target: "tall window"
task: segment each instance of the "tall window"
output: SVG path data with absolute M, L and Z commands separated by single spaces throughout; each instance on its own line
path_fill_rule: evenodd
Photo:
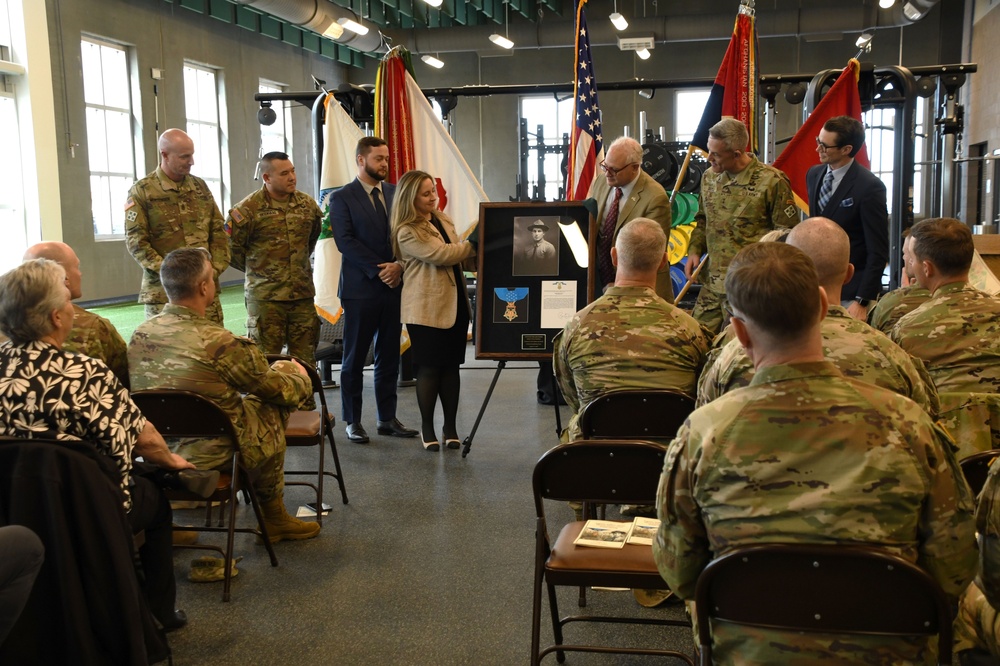
M 522 164 L 525 170 L 522 177 L 526 191 L 522 193 L 533 200 L 556 201 L 565 198 L 564 190 L 566 178 L 563 168 L 564 155 L 561 149 L 564 134 L 570 134 L 575 110 L 572 96 L 559 100 L 551 96 L 525 96 L 520 99 L 521 112 L 520 117 L 525 121 L 527 130 L 527 157 L 522 157 Z
M 285 102 L 276 101 L 271 104 L 276 116 L 276 121 L 271 125 L 261 125 L 261 144 L 260 155 L 275 151 L 292 154 L 290 109 Z M 259 85 L 259 92 L 264 94 L 279 93 L 284 91 L 284 87 L 277 83 L 261 79 Z
M 679 90 L 675 92 L 674 118 L 675 122 L 674 141 L 687 143 L 692 139 L 700 121 L 709 98 L 710 90 Z
M 195 145 L 195 173 L 205 181 L 221 209 L 227 209 L 224 197 L 223 127 L 221 121 L 219 88 L 217 70 L 188 63 L 183 67 L 187 131 Z
M 129 188 L 136 178 L 130 84 L 126 51 L 123 46 L 85 37 L 81 42 L 91 188 L 93 228 L 96 239 L 121 238 L 124 234 L 124 218 L 121 213 L 121 205 Z
M 871 163 L 871 172 L 882 180 L 887 190 L 887 204 L 888 212 L 892 214 L 892 200 L 895 153 L 894 149 L 895 133 L 894 129 L 897 109 L 889 107 L 875 107 L 864 113 L 862 119 L 866 129 L 866 145 Z M 915 191 L 918 184 L 918 175 L 915 171 L 914 185 Z
M 0 245 L 0 272 L 4 272 L 18 264 L 29 243 L 25 211 L 22 175 L 22 153 L 17 108 L 12 77 L 0 76 L 0 128 L 0 151 L 9 167 L 0 181 L 0 227 L 3 231 L 3 241 Z M 12 49 L 11 25 L 8 11 L 7 0 L 0 0 L 0 57 L 10 61 Z

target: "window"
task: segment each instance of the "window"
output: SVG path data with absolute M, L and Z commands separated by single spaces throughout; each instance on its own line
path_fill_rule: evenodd
M 25 208 L 25 197 L 22 178 L 23 170 L 21 137 L 19 129 L 17 105 L 12 77 L 0 77 L 0 127 L 5 128 L 0 134 L 0 154 L 4 155 L 7 165 L 13 167 L 5 170 L 5 175 L 0 180 L 0 227 L 4 235 L 4 242 L 0 244 L 0 273 L 5 272 L 20 263 L 23 254 L 29 243 L 29 238 Z M 11 60 L 12 28 L 6 0 L 0 0 L 0 55 L 7 60 Z
M 220 93 L 217 70 L 188 63 L 184 67 L 185 108 L 187 121 L 187 132 L 193 140 L 195 148 L 195 171 L 206 183 L 213 195 L 219 208 L 226 211 L 224 176 L 228 166 L 223 160 L 224 128 L 221 122 L 220 101 Z
M 526 126 L 527 154 L 521 157 L 522 181 L 527 190 L 521 194 L 533 200 L 546 201 L 558 201 L 565 198 L 564 192 L 566 176 L 563 170 L 563 163 L 568 157 L 565 153 L 568 148 L 568 141 L 564 147 L 563 136 L 571 134 L 575 110 L 572 96 L 562 99 L 551 96 L 525 96 L 520 99 L 521 112 L 520 116 Z
M 126 51 L 124 47 L 92 38 L 86 38 L 81 41 L 91 191 L 93 228 L 96 239 L 120 238 L 124 237 L 124 218 L 121 214 L 121 204 L 136 177 L 130 84 Z
M 674 141 L 687 143 L 692 140 L 700 122 L 709 98 L 710 89 L 702 90 L 679 90 L 675 92 L 674 118 L 675 122 Z
M 882 180 L 887 190 L 887 206 L 889 214 L 892 215 L 892 200 L 895 150 L 894 149 L 895 133 L 894 129 L 897 109 L 889 107 L 875 107 L 863 114 L 862 121 L 866 128 L 866 144 L 871 164 L 871 172 Z M 914 189 L 919 184 L 918 171 L 914 176 Z
M 290 109 L 287 103 L 279 101 L 274 101 L 271 106 L 276 115 L 276 121 L 271 125 L 261 125 L 261 139 L 260 156 L 273 151 L 283 152 L 288 154 L 292 154 Z M 284 91 L 284 87 L 279 84 L 261 79 L 259 85 L 259 92 L 265 94 L 279 93 Z

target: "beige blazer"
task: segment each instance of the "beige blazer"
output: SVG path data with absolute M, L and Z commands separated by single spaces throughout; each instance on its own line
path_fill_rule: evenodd
M 622 225 L 633 219 L 641 217 L 652 219 L 660 224 L 668 238 L 671 230 L 671 206 L 664 188 L 645 172 L 640 170 L 640 175 L 628 198 L 620 201 L 618 218 L 614 231 L 614 242 Z M 598 207 L 597 226 L 599 231 L 606 215 L 606 207 L 610 189 L 604 176 L 599 173 L 592 184 L 588 196 L 595 199 Z M 673 298 L 672 289 L 668 264 L 657 275 L 656 293 L 670 303 Z
M 448 218 L 438 217 L 451 242 L 447 244 L 430 222 L 400 228 L 397 239 L 404 268 L 401 301 L 401 321 L 406 324 L 415 324 L 444 329 L 450 328 L 455 322 L 457 313 L 457 299 L 454 291 L 459 288 L 471 316 L 464 275 L 460 284 L 456 284 L 453 266 L 461 264 L 475 254 L 472 243 L 459 240 L 454 226 Z

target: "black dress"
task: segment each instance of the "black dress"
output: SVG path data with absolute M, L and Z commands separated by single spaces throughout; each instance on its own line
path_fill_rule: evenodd
M 468 331 L 470 320 L 467 296 L 462 291 L 464 281 L 460 266 L 456 265 L 449 268 L 454 272 L 456 286 L 455 293 L 456 303 L 456 320 L 450 328 L 444 329 L 415 324 L 407 324 L 406 327 L 410 337 L 413 362 L 418 365 L 435 366 L 452 366 L 464 364 L 468 338 Z M 436 217 L 432 216 L 431 223 L 438 231 L 446 243 L 450 243 L 449 237 Z M 448 270 L 444 266 L 439 270 Z

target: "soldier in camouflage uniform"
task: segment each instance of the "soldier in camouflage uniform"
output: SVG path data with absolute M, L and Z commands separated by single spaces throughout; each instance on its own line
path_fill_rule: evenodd
M 932 294 L 929 300 L 898 320 L 889 336 L 906 351 L 924 361 L 939 393 L 1000 393 L 1000 300 L 968 285 L 968 274 L 974 252 L 971 232 L 968 226 L 953 218 L 935 218 L 919 222 L 911 229 L 913 262 L 912 271 L 918 283 Z
M 202 247 L 210 252 L 218 292 L 218 276 L 229 266 L 229 245 L 223 226 L 223 217 L 206 183 L 201 179 L 190 174 L 194 151 L 193 140 L 180 129 L 169 129 L 162 134 L 158 142 L 161 161 L 156 170 L 135 183 L 129 191 L 125 206 L 126 247 L 143 269 L 143 278 L 138 302 L 144 303 L 147 318 L 159 313 L 168 300 L 158 277 L 163 258 L 171 251 L 183 247 Z M 222 308 L 217 296 L 208 311 L 209 319 L 223 324 Z
M 841 304 L 841 286 L 849 282 L 854 268 L 848 262 L 851 242 L 841 226 L 826 218 L 809 218 L 794 228 L 788 236 L 787 243 L 805 252 L 813 261 L 829 301 L 828 312 L 821 325 L 825 358 L 830 361 L 846 376 L 879 386 L 913 399 L 933 417 L 937 416 L 939 409 L 937 392 L 922 362 L 911 357 L 886 337 L 863 322 L 853 318 Z M 733 339 L 711 354 L 699 381 L 697 406 L 702 406 L 730 391 L 749 385 L 754 373 L 754 367 L 738 340 Z
M 124 386 L 129 388 L 129 380 L 126 344 L 111 322 L 100 316 L 73 304 L 74 316 L 73 327 L 62 347 L 66 351 L 78 353 L 104 361 Z M 23 257 L 25 261 L 43 258 L 57 262 L 64 268 L 71 299 L 79 299 L 82 295 L 82 274 L 80 268 L 80 261 L 73 249 L 65 243 L 50 241 L 44 241 L 28 248 Z
M 745 247 L 731 262 L 725 284 L 732 310 L 733 329 L 757 367 L 752 383 L 694 411 L 668 450 L 657 496 L 661 525 L 653 544 L 653 555 L 664 580 L 681 598 L 692 598 L 699 574 L 711 560 L 739 546 L 763 543 L 865 544 L 885 548 L 924 568 L 950 596 L 957 597 L 972 578 L 976 558 L 972 496 L 954 457 L 951 440 L 915 402 L 894 393 L 844 376 L 823 355 L 820 323 L 828 304 L 811 260 L 797 248 L 778 242 Z M 786 632 L 721 624 L 713 623 L 713 657 L 717 663 L 804 665 L 865 662 L 882 664 L 933 663 L 931 642 L 924 638 Z
M 698 276 L 702 286 L 692 314 L 700 322 L 714 335 L 723 325 L 726 300 L 724 281 L 729 262 L 741 248 L 758 240 L 771 229 L 793 227 L 800 219 L 787 176 L 773 167 L 762 163 L 752 154 L 744 151 L 750 140 L 745 125 L 736 119 L 723 119 L 710 129 L 708 142 L 710 169 L 702 176 L 700 204 L 690 242 L 685 274 L 689 279 L 700 263 L 701 255 L 707 251 L 709 264 Z
M 994 658 L 1000 658 L 1000 601 L 1000 463 L 994 462 L 979 498 L 976 514 L 976 522 L 979 541 L 980 564 L 978 577 L 967 589 L 959 603 L 959 609 L 955 624 L 955 649 L 962 665 L 996 663 L 995 661 L 972 661 L 962 652 L 969 650 L 988 653 Z
M 205 317 L 205 309 L 215 299 L 214 270 L 207 252 L 200 248 L 182 248 L 167 255 L 162 264 L 160 275 L 170 301 L 161 314 L 142 323 L 135 331 L 128 347 L 131 382 L 134 390 L 159 389 L 178 389 L 192 391 L 211 399 L 231 417 L 239 441 L 235 443 L 223 438 L 174 441 L 176 452 L 200 468 L 218 468 L 230 463 L 234 445 L 239 448 L 242 461 L 248 468 L 260 470 L 254 486 L 262 502 L 262 510 L 271 541 L 311 538 L 319 533 L 319 524 L 299 521 L 286 513 L 283 496 L 286 442 L 284 433 L 289 414 L 311 394 L 311 383 L 304 369 L 295 361 L 278 361 L 270 367 L 264 355 L 251 340 L 237 336 Z
M 617 389 L 674 389 L 693 396 L 697 376 L 709 343 L 704 331 L 694 319 L 658 296 L 655 291 L 657 272 L 666 262 L 666 236 L 658 223 L 648 218 L 636 218 L 623 226 L 612 250 L 612 258 L 617 268 L 615 283 L 598 299 L 576 314 L 555 339 L 553 357 L 555 372 L 562 393 L 573 410 L 567 433 L 569 441 L 579 437 L 579 412 L 589 403 L 606 392 Z
M 290 354 L 314 366 L 319 323 L 314 303 L 315 290 L 310 259 L 320 232 L 322 213 L 312 197 L 296 189 L 296 173 L 288 155 L 282 152 L 269 152 L 262 157 L 261 166 L 264 186 L 241 201 L 230 211 L 226 221 L 226 230 L 230 234 L 231 266 L 246 273 L 247 334 L 266 353 L 280 353 L 286 344 Z
M 930 298 L 930 292 L 918 284 L 910 271 L 913 263 L 912 254 L 913 240 L 908 231 L 903 243 L 903 283 L 901 287 L 883 296 L 869 312 L 867 318 L 868 323 L 873 327 L 888 335 L 897 321 Z

